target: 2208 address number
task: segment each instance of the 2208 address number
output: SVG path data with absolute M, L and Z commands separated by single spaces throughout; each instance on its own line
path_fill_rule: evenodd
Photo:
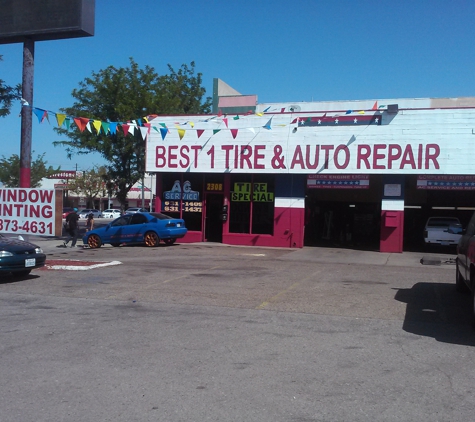
M 0 217 L 0 231 L 7 231 L 11 230 L 12 232 L 21 231 L 29 233 L 35 233 L 44 234 L 47 232 L 52 234 L 53 223 L 51 222 L 46 224 L 45 222 L 29 221 L 24 222 L 22 225 L 19 225 L 17 220 L 1 219 Z

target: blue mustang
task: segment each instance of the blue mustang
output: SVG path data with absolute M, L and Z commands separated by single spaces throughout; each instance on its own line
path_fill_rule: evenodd
M 103 244 L 110 244 L 113 246 L 118 246 L 125 243 L 143 243 L 147 246 L 152 247 L 157 246 L 162 239 L 166 245 L 170 245 L 174 243 L 176 239 L 184 237 L 187 232 L 185 225 L 184 220 L 175 218 L 159 213 L 139 212 L 141 213 L 127 214 L 120 217 L 103 227 L 92 230 L 86 233 L 83 239 L 83 243 L 91 248 L 98 248 Z

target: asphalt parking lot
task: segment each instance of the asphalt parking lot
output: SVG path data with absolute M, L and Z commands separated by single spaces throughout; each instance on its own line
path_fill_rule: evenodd
M 38 239 L 53 265 L 20 280 L 5 279 L 0 284 L 2 351 L 0 391 L 0 419 L 5 421 L 52 420 L 269 421 L 470 420 L 475 406 L 472 390 L 475 334 L 470 324 L 470 299 L 455 292 L 453 254 L 430 254 L 439 265 L 421 265 L 422 253 L 391 254 L 339 249 L 307 248 L 299 249 L 247 248 L 205 243 L 153 247 L 105 247 L 99 249 L 59 248 L 60 239 Z M 64 262 L 76 263 L 75 269 L 60 268 Z M 112 263 L 116 265 L 94 267 L 90 264 Z

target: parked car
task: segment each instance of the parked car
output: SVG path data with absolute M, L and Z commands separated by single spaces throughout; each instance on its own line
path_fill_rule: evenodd
M 462 235 L 462 226 L 459 219 L 454 217 L 430 217 L 427 222 L 424 229 L 424 240 L 426 244 L 455 245 L 457 245 Z
M 102 213 L 100 210 L 92 209 L 84 209 L 79 212 L 79 218 L 84 219 L 85 219 L 89 216 L 88 215 L 92 213 L 95 219 L 96 218 L 100 218 L 102 217 Z
M 116 218 L 121 216 L 122 214 L 120 210 L 116 209 L 107 209 L 102 212 L 102 217 L 105 218 Z
M 34 269 L 45 266 L 46 257 L 41 248 L 36 245 L 17 238 L 6 237 L 0 233 L 0 274 L 11 273 L 16 276 L 26 276 Z
M 91 248 L 98 248 L 104 244 L 110 244 L 113 246 L 120 246 L 121 244 L 138 243 L 142 243 L 150 247 L 157 246 L 162 239 L 166 245 L 170 245 L 174 243 L 176 239 L 184 237 L 187 232 L 184 220 L 175 218 L 159 213 L 138 212 L 131 214 L 125 214 L 110 223 L 106 226 L 87 232 L 83 239 L 83 243 Z
M 125 212 L 125 213 L 130 213 L 128 214 L 132 213 L 143 212 L 148 212 L 148 210 L 143 208 L 135 207 L 131 207 L 133 208 L 128 208 Z
M 472 309 L 473 321 L 475 324 L 475 213 L 474 213 L 466 229 L 463 233 L 457 246 L 456 271 L 456 289 L 461 292 L 470 292 L 472 299 Z
M 74 208 L 70 207 L 63 207 L 62 214 L 62 218 L 66 218 L 68 214 L 72 213 L 73 211 L 74 213 Z

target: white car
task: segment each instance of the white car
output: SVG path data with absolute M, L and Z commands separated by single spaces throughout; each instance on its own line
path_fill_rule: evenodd
M 128 208 L 125 212 L 126 214 L 130 214 L 140 212 L 148 212 L 148 210 L 144 208 L 134 207 L 130 208 Z
M 94 218 L 101 218 L 102 216 L 102 214 L 100 210 L 94 209 L 83 209 L 85 210 L 81 210 L 78 215 L 80 219 L 87 219 L 87 218 L 89 214 L 93 214 Z
M 462 226 L 459 219 L 454 217 L 430 217 L 427 222 L 424 229 L 424 240 L 426 244 L 455 245 L 457 245 L 462 235 Z
M 116 218 L 121 216 L 122 214 L 120 210 L 116 209 L 106 209 L 108 210 L 104 210 L 102 213 L 103 218 Z

